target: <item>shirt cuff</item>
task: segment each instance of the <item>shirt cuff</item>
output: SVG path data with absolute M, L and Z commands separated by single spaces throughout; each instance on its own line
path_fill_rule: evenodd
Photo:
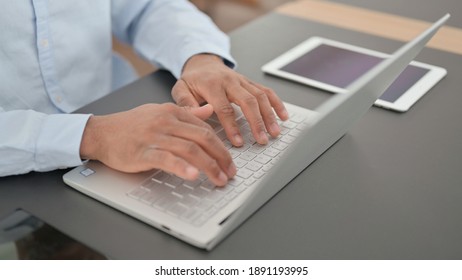
M 35 162 L 40 171 L 47 171 L 59 168 L 66 168 L 81 165 L 82 161 L 80 157 L 80 146 L 84 130 L 87 122 L 91 115 L 89 114 L 59 114 L 54 115 L 49 115 L 43 120 L 39 136 L 36 143 Z
M 189 46 L 182 52 L 177 61 L 178 64 L 172 66 L 170 70 L 173 75 L 178 79 L 181 76 L 183 68 L 187 61 L 193 56 L 199 54 L 211 54 L 216 55 L 222 58 L 225 65 L 233 69 L 238 66 L 237 65 L 236 61 L 230 56 L 229 52 L 222 49 L 218 47 L 213 47 L 209 46 L 205 47 L 197 46 Z

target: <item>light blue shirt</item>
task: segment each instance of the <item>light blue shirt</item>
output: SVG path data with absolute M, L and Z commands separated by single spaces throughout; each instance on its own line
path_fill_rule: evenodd
M 133 46 L 138 54 L 158 67 L 170 70 L 174 76 L 179 77 L 184 63 L 193 55 L 200 53 L 215 53 L 231 64 L 235 63 L 229 55 L 229 41 L 226 35 L 219 31 L 209 18 L 201 13 L 186 0 L 42 0 L 19 1 L 0 0 L 0 107 L 0 176 L 76 166 L 82 164 L 79 152 L 83 131 L 90 115 L 67 114 L 111 92 L 114 84 L 120 80 L 114 78 L 117 73 L 112 53 L 111 35 Z M 129 71 L 124 77 L 127 81 L 132 78 Z

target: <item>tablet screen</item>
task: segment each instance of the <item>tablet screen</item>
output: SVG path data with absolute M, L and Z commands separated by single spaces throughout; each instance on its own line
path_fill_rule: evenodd
M 345 88 L 357 79 L 383 60 L 383 58 L 378 57 L 341 48 L 325 44 L 321 44 L 310 51 L 284 66 L 280 68 L 280 70 L 341 88 Z M 410 64 L 383 94 L 380 99 L 393 103 L 413 85 L 425 75 L 430 70 L 411 65 Z

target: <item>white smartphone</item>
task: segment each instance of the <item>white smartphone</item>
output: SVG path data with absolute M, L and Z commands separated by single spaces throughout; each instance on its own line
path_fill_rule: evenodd
M 387 54 L 356 46 L 320 37 L 312 37 L 263 66 L 262 70 L 267 73 L 335 93 L 345 92 L 347 87 L 353 82 L 387 57 Z M 401 112 L 405 112 L 439 81 L 446 75 L 447 71 L 443 68 L 419 62 L 413 61 L 375 103 L 374 105 Z

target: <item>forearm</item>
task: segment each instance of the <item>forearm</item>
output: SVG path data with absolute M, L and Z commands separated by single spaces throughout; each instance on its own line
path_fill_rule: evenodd
M 230 55 L 230 47 L 228 37 L 218 29 L 208 17 L 196 9 L 192 4 L 187 1 L 181 0 L 174 1 L 168 0 L 158 0 L 147 3 L 143 10 L 140 9 L 136 20 L 130 21 L 125 19 L 127 14 L 134 14 L 120 11 L 113 14 L 113 20 L 118 28 L 118 33 L 126 37 L 138 53 L 147 60 L 161 67 L 169 70 L 178 78 L 186 61 L 194 55 L 202 53 L 211 53 L 222 57 L 229 66 L 236 64 Z M 118 22 L 125 22 L 125 24 L 118 24 Z
M 0 176 L 3 176 L 26 173 L 32 171 L 47 171 L 62 168 L 75 166 L 81 164 L 79 151 L 82 134 L 89 115 L 49 115 L 29 110 L 16 110 L 0 113 Z

